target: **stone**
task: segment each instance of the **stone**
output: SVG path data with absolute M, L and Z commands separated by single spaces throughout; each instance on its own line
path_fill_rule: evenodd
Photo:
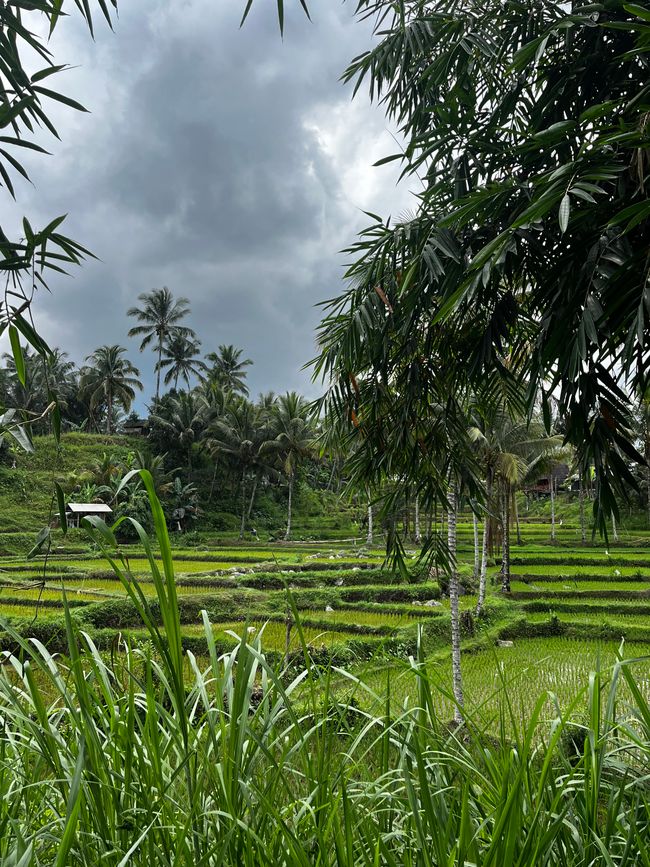
M 496 644 L 499 647 L 505 648 L 509 648 L 514 647 L 514 642 L 510 640 L 497 640 Z
M 329 613 L 334 611 L 333 607 L 329 605 L 328 604 L 325 608 L 325 612 Z
M 442 603 L 434 599 L 429 599 L 431 600 L 428 600 L 423 604 L 427 607 L 442 607 Z

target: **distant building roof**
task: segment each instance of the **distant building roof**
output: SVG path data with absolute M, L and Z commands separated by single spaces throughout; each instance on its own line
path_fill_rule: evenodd
M 112 509 L 107 504 L 99 503 L 68 503 L 66 507 L 68 510 L 74 513 L 86 513 L 105 514 L 112 513 Z

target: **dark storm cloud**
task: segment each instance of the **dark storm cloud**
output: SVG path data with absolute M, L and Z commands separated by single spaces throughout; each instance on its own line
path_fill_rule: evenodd
M 348 60 L 370 44 L 368 30 L 352 20 L 350 6 L 327 3 L 312 25 L 298 14 L 291 19 L 284 42 L 279 38 L 273 5 L 259 0 L 248 23 L 239 30 L 240 3 L 158 1 L 145 4 L 124 0 L 114 35 L 104 31 L 93 46 L 80 26 L 65 21 L 55 48 L 58 57 L 83 65 L 71 74 L 66 90 L 93 110 L 91 116 L 74 117 L 56 110 L 64 145 L 55 147 L 56 159 L 33 164 L 37 189 L 29 204 L 43 220 L 68 210 L 68 231 L 92 248 L 102 259 L 88 264 L 73 280 L 56 280 L 54 296 L 39 302 L 47 336 L 79 360 L 100 343 L 119 342 L 137 349 L 125 336 L 129 325 L 125 312 L 139 293 L 164 284 L 191 300 L 193 324 L 207 352 L 224 342 L 241 346 L 256 363 L 249 376 L 253 390 L 296 388 L 309 392 L 309 375 L 299 369 L 314 353 L 315 302 L 339 292 L 342 260 L 336 254 L 364 221 L 360 208 L 388 210 L 398 197 L 389 173 L 374 180 L 369 167 L 385 125 L 381 114 L 361 99 L 350 110 L 349 93 L 337 80 Z M 139 360 L 151 384 L 151 358 Z

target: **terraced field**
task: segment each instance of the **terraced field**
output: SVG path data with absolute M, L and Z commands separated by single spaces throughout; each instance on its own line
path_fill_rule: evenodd
M 418 625 L 422 626 L 422 644 L 442 685 L 448 684 L 449 611 L 436 580 L 418 568 L 412 551 L 414 570 L 409 580 L 383 567 L 383 551 L 348 542 L 226 546 L 204 549 L 177 548 L 174 557 L 185 644 L 200 656 L 206 647 L 200 611 L 207 608 L 219 648 L 228 649 L 244 635 L 261 638 L 263 647 L 281 659 L 299 652 L 303 640 L 316 654 L 357 667 L 370 687 L 380 695 L 386 670 L 394 670 L 393 697 L 400 702 L 411 699 L 400 691 L 399 665 L 417 652 Z M 580 545 L 578 528 L 565 524 L 557 527 L 556 541 L 551 542 L 549 524 L 521 522 L 522 544 L 512 546 L 512 595 L 506 599 L 498 591 L 499 560 L 493 561 L 489 570 L 491 581 L 486 617 L 472 617 L 476 601 L 470 588 L 461 598 L 465 652 L 463 665 L 467 692 L 478 711 L 492 713 L 505 674 L 520 683 L 523 707 L 531 678 L 538 687 L 554 688 L 561 701 L 597 660 L 611 661 L 622 637 L 626 639 L 629 654 L 650 654 L 650 533 L 621 534 L 619 543 Z M 51 643 L 55 650 L 62 639 L 63 599 L 67 599 L 80 626 L 105 647 L 120 633 L 138 642 L 146 637 L 120 582 L 105 561 L 80 544 L 30 562 L 15 557 L 0 559 L 0 616 L 21 633 Z M 152 603 L 156 592 L 143 549 L 130 545 L 121 551 L 133 579 Z M 473 530 L 470 520 L 459 523 L 459 560 L 466 574 L 473 561 Z M 498 640 L 513 642 L 513 646 L 497 647 Z M 10 644 L 12 639 L 5 633 L 1 640 Z M 294 623 L 297 608 L 301 626 Z

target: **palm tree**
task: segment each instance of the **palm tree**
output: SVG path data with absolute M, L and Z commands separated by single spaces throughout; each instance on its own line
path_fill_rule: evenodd
M 170 397 L 168 410 L 163 414 L 152 414 L 151 419 L 174 434 L 179 444 L 186 451 L 188 476 L 192 474 L 192 452 L 194 444 L 199 442 L 205 431 L 208 416 L 206 402 L 201 396 L 191 392 L 181 392 L 176 396 Z
M 178 475 L 174 480 L 171 490 L 170 497 L 171 517 L 176 523 L 178 531 L 182 532 L 185 530 L 187 522 L 196 518 L 199 513 L 198 498 L 198 491 L 195 485 L 192 483 L 183 484 Z
M 184 379 L 188 389 L 191 376 L 201 377 L 206 368 L 205 363 L 198 356 L 200 341 L 184 334 L 176 333 L 167 338 L 163 348 L 160 364 L 161 369 L 167 368 L 163 384 L 168 385 L 173 381 L 175 390 L 177 390 L 179 377 Z
M 295 392 L 289 392 L 279 398 L 273 412 L 273 425 L 275 436 L 272 446 L 282 457 L 284 470 L 288 480 L 288 508 L 285 540 L 290 539 L 292 515 L 292 498 L 296 471 L 301 461 L 312 454 L 315 446 L 315 432 L 312 413 L 309 404 Z
M 511 508 L 517 488 L 552 454 L 556 453 L 563 440 L 562 436 L 546 436 L 541 421 L 530 421 L 515 418 L 502 406 L 490 413 L 489 417 L 483 424 L 470 427 L 469 434 L 470 440 L 477 444 L 484 466 L 486 482 L 486 500 L 487 510 L 479 588 L 478 611 L 480 612 L 485 596 L 487 549 L 493 538 L 492 525 L 489 520 L 499 513 L 502 532 L 502 590 L 510 593 L 510 536 Z
M 159 496 L 167 494 L 171 489 L 173 484 L 171 476 L 178 471 L 174 469 L 167 471 L 165 468 L 166 453 L 161 455 L 157 455 L 137 450 L 133 456 L 130 466 L 131 469 L 144 469 L 148 471 L 152 478 L 156 492 Z
M 80 380 L 80 390 L 88 396 L 90 407 L 94 408 L 101 404 L 106 403 L 106 433 L 111 434 L 114 404 L 119 404 L 127 413 L 134 399 L 136 390 L 142 390 L 142 384 L 139 379 L 139 370 L 127 359 L 123 357 L 127 350 L 119 345 L 106 345 L 98 348 L 86 359 L 91 364 L 82 369 Z
M 208 447 L 214 456 L 223 455 L 231 461 L 240 478 L 241 508 L 241 518 L 240 539 L 244 534 L 247 518 L 252 510 L 257 486 L 262 473 L 270 470 L 267 456 L 269 452 L 268 446 L 271 436 L 263 409 L 244 399 L 239 399 L 231 405 L 224 415 L 216 420 L 212 427 Z M 246 484 L 247 478 L 252 478 L 253 484 L 251 496 L 247 507 Z
M 142 293 L 137 297 L 142 303 L 142 307 L 131 307 L 126 315 L 134 317 L 142 324 L 132 327 L 128 333 L 129 337 L 143 336 L 139 348 L 141 352 L 155 340 L 157 355 L 156 403 L 160 396 L 160 379 L 163 350 L 166 341 L 173 337 L 180 335 L 190 338 L 195 338 L 194 330 L 178 324 L 189 312 L 189 299 L 182 297 L 175 300 L 173 294 L 166 286 L 161 289 L 153 289 L 147 293 Z
M 209 379 L 221 386 L 224 390 L 248 396 L 249 391 L 245 381 L 247 374 L 245 368 L 253 364 L 251 359 L 241 359 L 243 351 L 231 345 L 220 345 L 217 353 L 212 352 L 206 355 L 206 360 L 212 364 L 212 368 L 209 374 Z

